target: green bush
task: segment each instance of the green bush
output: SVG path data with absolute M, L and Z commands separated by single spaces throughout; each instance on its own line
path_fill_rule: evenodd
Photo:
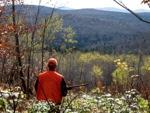
M 29 113 L 56 113 L 60 110 L 59 109 L 57 106 L 56 107 L 54 103 L 45 101 L 39 101 L 35 103 L 34 103 L 30 109 L 29 108 Z
M 149 106 L 149 102 L 140 96 L 138 92 L 134 89 L 133 89 L 129 91 L 126 91 L 124 95 L 121 95 L 113 96 L 110 94 L 98 95 L 96 92 L 94 95 L 90 95 L 84 94 L 79 97 L 80 98 L 75 99 L 67 109 L 65 113 L 149 113 L 150 111 Z
M 0 111 L 6 111 L 6 100 L 2 98 L 0 98 Z

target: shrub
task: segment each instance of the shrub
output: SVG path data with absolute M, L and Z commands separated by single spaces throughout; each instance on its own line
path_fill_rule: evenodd
M 39 101 L 35 103 L 34 103 L 30 109 L 29 108 L 29 113 L 56 113 L 60 110 L 59 109 L 57 106 L 56 107 L 54 103 L 45 101 Z

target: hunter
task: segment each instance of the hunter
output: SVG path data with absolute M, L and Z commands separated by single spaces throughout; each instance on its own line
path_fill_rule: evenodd
M 60 105 L 63 97 L 67 95 L 67 90 L 66 83 L 63 76 L 60 73 L 56 72 L 56 68 L 58 64 L 57 60 L 54 58 L 50 58 L 48 61 L 47 68 L 48 66 L 48 70 L 41 73 L 39 75 L 37 78 L 35 86 L 36 94 L 36 96 L 37 100 L 41 101 L 43 100 L 47 101 L 51 101 L 57 105 Z

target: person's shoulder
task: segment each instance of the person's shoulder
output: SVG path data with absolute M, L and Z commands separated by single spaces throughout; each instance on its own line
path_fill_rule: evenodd
M 64 78 L 63 75 L 57 72 L 55 72 L 56 74 L 62 78 Z
M 43 76 L 43 75 L 47 74 L 47 71 L 45 71 L 40 73 L 39 73 L 38 77 Z

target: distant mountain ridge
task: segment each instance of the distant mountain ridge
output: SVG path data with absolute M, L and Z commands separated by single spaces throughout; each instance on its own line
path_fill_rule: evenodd
M 122 8 L 108 7 L 104 7 L 102 8 L 94 8 L 92 9 L 100 10 L 109 11 L 116 12 L 120 12 L 129 13 L 129 11 L 127 11 L 127 10 Z M 150 10 L 144 9 L 137 9 L 132 11 L 135 11 L 133 12 L 140 13 L 149 12 L 150 14 Z M 60 7 L 57 9 L 64 10 L 77 10 L 79 9 L 75 9 L 68 7 Z M 85 8 L 83 9 L 87 9 L 89 8 Z M 82 10 L 81 8 L 80 10 Z M 91 9 L 91 8 L 90 7 L 90 9 Z
M 110 7 L 105 7 L 103 8 L 98 8 L 101 10 L 108 11 L 121 12 L 128 13 L 130 12 L 125 9 L 122 9 Z M 137 9 L 132 11 L 135 11 L 133 12 L 140 13 L 149 12 L 150 14 L 150 10 L 142 9 Z
M 128 13 L 109 11 L 100 10 L 92 9 L 87 9 L 69 10 L 65 10 L 55 9 L 55 13 L 58 13 L 64 20 L 64 25 L 67 26 L 72 26 L 76 33 L 76 39 L 78 40 L 78 44 L 76 45 L 77 49 L 81 50 L 88 51 L 94 50 L 99 51 L 106 53 L 110 53 L 114 52 L 123 53 L 125 52 L 130 53 L 136 53 L 140 50 L 141 45 L 144 46 L 146 53 L 150 53 L 150 46 L 149 48 L 150 41 L 150 37 L 149 39 L 150 33 L 150 25 L 143 22 L 142 22 L 132 15 L 132 14 Z M 50 15 L 52 8 L 41 6 L 40 9 L 40 18 L 46 17 L 46 16 Z M 31 13 L 35 14 L 37 10 L 37 6 L 25 6 L 22 8 L 26 8 L 30 7 L 30 13 Z M 138 13 L 141 17 L 147 20 L 150 20 L 150 13 Z M 25 9 L 22 10 L 26 11 Z
M 110 11 L 116 12 L 120 12 L 129 13 L 127 10 L 123 9 L 116 8 L 112 7 L 105 7 L 103 8 L 99 8 L 99 10 Z
M 141 13 L 145 12 L 150 13 L 150 10 L 141 9 L 138 9 L 134 11 L 140 13 Z

